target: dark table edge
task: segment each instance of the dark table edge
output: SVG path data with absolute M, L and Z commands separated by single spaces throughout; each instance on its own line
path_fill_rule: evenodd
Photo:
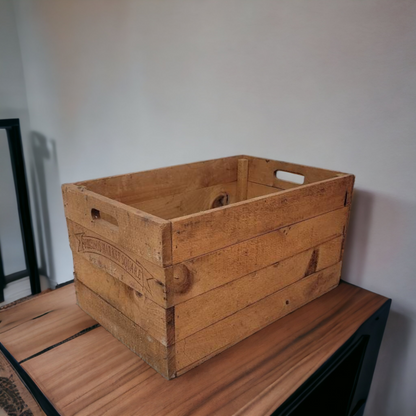
M 4 355 L 9 362 L 34 398 L 47 416 L 60 416 L 60 415 L 52 404 L 42 392 L 33 380 L 4 346 L 0 341 L 0 350 Z
M 386 302 L 364 322 L 360 326 L 354 334 L 330 357 L 297 389 L 272 413 L 272 416 L 284 416 L 288 415 L 307 398 L 312 391 L 326 378 L 359 343 L 368 323 L 378 319 L 382 315 L 382 326 L 383 324 L 382 334 L 383 336 L 392 301 L 391 299 L 386 298 Z M 381 342 L 374 353 L 374 368 L 377 359 Z M 348 284 L 348 282 L 343 282 Z

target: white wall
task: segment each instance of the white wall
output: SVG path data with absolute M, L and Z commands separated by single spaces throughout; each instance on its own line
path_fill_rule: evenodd
M 393 298 L 393 306 L 378 364 L 366 416 L 413 416 L 416 412 L 416 361 L 412 356 L 416 350 L 415 261 L 416 231 L 416 23 L 416 2 L 411 0 L 317 0 L 313 2 L 302 0 L 140 1 L 20 0 L 15 3 L 32 129 L 51 150 L 52 165 L 46 174 L 48 206 L 56 281 L 71 279 L 72 269 L 58 182 L 67 182 L 241 153 L 246 153 L 344 171 L 356 174 L 356 193 L 343 279 Z

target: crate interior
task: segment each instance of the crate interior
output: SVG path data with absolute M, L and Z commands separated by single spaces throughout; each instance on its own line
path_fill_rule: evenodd
M 258 197 L 344 175 L 342 173 L 283 162 L 247 156 L 232 157 L 201 162 L 93 180 L 78 183 L 91 191 L 136 208 L 153 215 L 168 220 L 213 209 Z

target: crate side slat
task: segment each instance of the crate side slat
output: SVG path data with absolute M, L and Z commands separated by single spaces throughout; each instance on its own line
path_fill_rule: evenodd
M 234 156 L 223 158 L 162 168 L 134 173 L 78 182 L 77 185 L 81 185 L 94 192 L 122 202 L 128 204 L 133 201 L 135 203 L 176 194 L 205 187 L 237 181 L 237 164 L 238 156 Z
M 169 321 L 170 312 L 157 304 L 139 292 L 103 271 L 96 268 L 88 261 L 79 255 L 74 255 L 74 270 L 76 279 L 86 286 L 92 291 L 118 310 L 135 323 L 155 339 L 166 346 L 171 342 L 170 335 L 172 322 Z
M 279 188 L 277 187 L 264 185 L 248 181 L 248 199 L 255 198 L 257 197 L 275 193 L 279 192 L 283 190 L 283 188 Z
M 323 181 L 315 184 L 305 185 L 295 189 L 282 191 L 276 194 L 263 196 L 206 212 L 172 220 L 172 260 L 174 264 L 223 248 L 268 232 L 277 228 L 320 215 L 345 206 L 346 194 L 352 191 L 353 176 L 347 176 Z
M 346 221 L 349 207 L 345 207 L 289 226 L 279 228 L 273 231 L 193 259 L 184 262 L 173 266 L 174 284 L 174 304 L 180 303 L 245 275 L 265 267 L 344 234 Z
M 130 251 L 116 246 L 101 236 L 70 220 L 67 221 L 70 245 L 73 256 L 81 256 L 96 268 L 103 271 L 127 285 L 164 308 L 168 308 L 167 301 L 167 286 L 171 279 L 170 275 L 172 272 L 172 268 L 164 268 L 148 261 L 134 253 Z
M 244 276 L 226 284 L 204 293 L 185 302 L 175 306 L 175 324 L 176 342 L 187 337 L 264 298 L 304 278 L 339 262 L 343 237 L 341 236 L 330 241 L 300 253 L 267 267 Z
M 198 212 L 205 211 L 211 209 L 215 200 L 222 196 L 226 196 L 227 202 L 229 204 L 236 202 L 236 194 L 237 182 L 230 182 L 183 192 L 182 193 L 166 196 L 144 201 L 130 201 L 129 205 L 151 214 L 167 220 L 192 214 Z
M 118 247 L 134 252 L 152 263 L 163 266 L 171 264 L 171 224 L 167 221 L 90 191 L 83 187 L 70 184 L 62 185 L 63 197 L 66 217 L 112 242 Z M 94 211 L 110 217 L 117 225 L 103 219 L 94 219 L 93 215 Z
M 78 305 L 89 315 L 104 327 L 108 331 L 119 340 L 127 347 L 139 356 L 157 371 L 166 378 L 173 378 L 175 371 L 173 352 L 172 347 L 166 347 L 152 337 L 140 327 L 80 282 L 75 280 L 75 285 Z
M 304 176 L 304 184 L 309 184 L 318 182 L 324 180 L 347 175 L 340 172 L 323 169 L 297 164 L 273 160 L 254 157 L 247 157 L 250 166 L 249 171 L 249 181 L 260 184 L 270 186 L 274 186 L 285 189 L 291 189 L 299 186 L 299 184 L 293 183 L 276 178 L 275 172 L 279 170 L 297 174 Z
M 339 284 L 341 267 L 341 262 L 326 269 L 311 275 L 255 303 L 216 323 L 176 343 L 176 367 L 178 372 L 185 368 L 188 370 L 193 366 L 199 365 L 207 359 L 222 351 L 225 347 L 229 347 L 244 339 L 280 318 L 295 310 L 314 299 L 319 297 Z

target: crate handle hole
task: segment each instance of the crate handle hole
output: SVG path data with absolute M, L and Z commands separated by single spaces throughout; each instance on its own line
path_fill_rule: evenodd
M 112 228 L 118 228 L 118 223 L 116 219 L 110 215 L 103 212 L 100 212 L 100 210 L 93 208 L 91 210 L 91 218 L 96 222 Z
M 92 208 L 94 209 L 91 209 L 91 215 L 92 219 L 100 219 L 100 211 L 96 209 Z
M 211 205 L 211 208 L 216 208 L 228 205 L 229 201 L 229 197 L 227 193 L 219 195 L 215 198 Z
M 303 175 L 290 172 L 281 170 L 276 170 L 274 173 L 276 178 L 283 181 L 290 182 L 297 184 L 304 184 L 305 178 L 305 176 Z

